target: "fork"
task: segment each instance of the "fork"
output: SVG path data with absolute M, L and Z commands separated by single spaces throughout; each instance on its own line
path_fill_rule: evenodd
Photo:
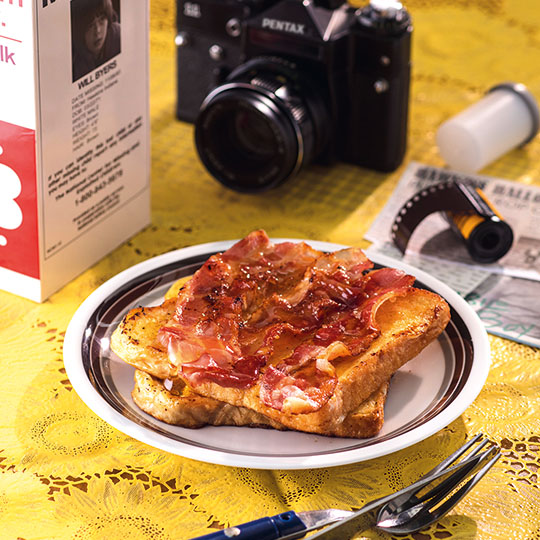
M 407 498 L 402 496 L 394 498 L 380 509 L 377 516 L 377 527 L 391 533 L 398 534 L 408 534 L 425 528 L 437 521 L 447 513 L 470 491 L 491 468 L 501 456 L 501 450 L 495 445 L 491 446 L 487 451 L 480 454 L 479 451 L 489 442 L 486 438 L 470 455 L 477 456 L 451 474 L 428 492 L 419 497 L 415 494 Z M 468 447 L 472 446 L 482 435 L 478 435 L 468 443 Z M 440 469 L 442 463 L 436 469 Z M 468 477 L 468 481 L 463 482 Z
M 482 451 L 490 441 L 479 433 L 413 484 L 393 494 L 369 502 L 358 511 L 352 513 L 347 517 L 310 536 L 309 540 L 321 539 L 330 540 L 341 540 L 352 537 L 354 533 L 373 525 L 386 532 L 394 534 L 408 534 L 425 528 L 442 517 L 456 505 L 478 482 L 491 468 L 501 455 L 500 449 L 494 443 L 488 450 Z M 282 537 L 280 540 L 292 540 L 303 537 L 307 531 L 301 535 L 297 533 Z

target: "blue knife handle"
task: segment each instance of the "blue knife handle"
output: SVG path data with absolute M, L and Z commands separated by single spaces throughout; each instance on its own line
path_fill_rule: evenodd
M 262 518 L 213 533 L 192 539 L 193 540 L 276 540 L 284 536 L 305 530 L 307 528 L 294 511 L 289 511 L 274 516 Z

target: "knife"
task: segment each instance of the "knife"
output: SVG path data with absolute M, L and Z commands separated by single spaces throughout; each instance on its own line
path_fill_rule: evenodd
M 291 540 L 304 537 L 307 532 L 318 529 L 334 522 L 343 520 L 359 513 L 356 512 L 334 509 L 303 511 L 299 512 L 289 511 L 273 516 L 269 516 L 192 539 L 193 540 L 228 540 L 232 539 L 241 540 Z

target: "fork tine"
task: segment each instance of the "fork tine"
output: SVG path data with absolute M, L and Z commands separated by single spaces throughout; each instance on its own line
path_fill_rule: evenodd
M 412 485 L 402 493 L 394 497 L 388 504 L 392 509 L 393 513 L 405 512 L 414 507 L 421 501 L 431 497 L 436 494 L 438 489 L 442 489 L 452 483 L 443 479 L 450 473 L 456 475 L 462 472 L 462 479 L 483 459 L 483 455 L 478 452 L 490 441 L 486 438 L 478 445 L 469 454 L 456 464 L 452 465 L 455 462 L 467 452 L 484 435 L 478 434 L 422 477 L 418 482 Z M 439 484 L 432 487 L 421 496 L 417 498 L 417 494 L 428 488 L 435 480 L 440 480 Z
M 430 475 L 444 469 L 449 465 L 454 462 L 460 457 L 464 454 L 480 439 L 485 436 L 481 433 L 478 433 L 472 438 L 457 450 L 441 462 L 435 467 L 429 471 L 426 475 Z M 488 441 L 488 439 L 484 439 L 484 441 L 476 448 L 474 452 L 477 453 Z
M 406 497 L 395 498 L 389 502 L 381 509 L 378 515 L 379 524 L 383 527 L 390 527 L 395 530 L 405 524 L 411 524 L 418 514 L 427 512 L 450 494 L 464 479 L 468 477 L 486 461 L 490 459 L 498 448 L 494 446 L 483 452 L 477 453 L 489 441 L 485 440 L 472 452 L 458 463 L 436 473 L 435 480 L 441 480 L 432 487 L 429 487 L 432 482 Z M 421 495 L 417 496 L 419 492 L 428 487 L 430 488 Z
M 470 470 L 475 467 L 472 463 L 476 464 L 483 459 L 483 454 L 478 454 L 479 450 L 489 442 L 489 440 L 484 441 L 457 464 L 451 465 L 484 436 L 479 433 L 433 469 L 422 476 L 419 480 L 395 493 L 384 496 L 366 503 L 361 509 L 339 522 L 328 525 L 325 529 L 315 533 L 308 538 L 315 539 L 341 540 L 346 537 L 345 532 L 350 535 L 367 525 L 366 518 L 370 521 L 372 512 L 379 513 L 387 505 L 394 504 L 398 505 L 412 497 L 414 501 L 415 494 L 422 490 L 435 481 L 466 467 Z M 411 531 L 418 530 L 423 527 L 412 528 Z M 409 525 L 415 521 L 414 519 L 406 523 Z
M 418 504 L 414 507 L 401 513 L 401 519 L 389 518 L 383 521 L 379 520 L 377 524 L 382 526 L 383 530 L 388 527 L 389 532 L 400 534 L 406 534 L 424 529 L 438 520 L 453 508 L 480 480 L 491 468 L 500 457 L 502 453 L 498 447 L 494 446 L 487 451 L 478 456 L 474 460 L 470 460 L 470 463 L 474 463 L 472 470 L 481 465 L 486 459 L 490 458 L 473 476 L 447 499 L 434 510 L 431 510 L 447 496 L 451 494 L 453 490 L 467 475 L 460 474 L 461 478 L 454 482 L 451 488 L 447 483 L 447 489 L 446 494 L 444 491 L 434 498 Z M 467 464 L 464 468 L 468 470 L 467 474 L 471 473 L 471 467 Z M 452 476 L 463 471 L 459 468 Z
M 478 471 L 462 486 L 455 492 L 442 504 L 433 512 L 434 519 L 428 524 L 432 523 L 444 515 L 449 511 L 468 493 L 493 466 L 501 456 L 501 452 L 499 448 L 490 460 Z
M 448 494 L 448 490 L 449 486 L 456 486 L 464 479 L 469 476 L 471 472 L 492 455 L 496 446 L 493 446 L 489 449 L 481 453 L 477 453 L 477 450 L 479 450 L 485 446 L 484 442 L 475 452 L 460 462 L 456 469 L 453 473 L 420 497 L 418 497 L 418 502 L 422 502 L 436 497 L 441 494 L 444 498 L 444 493 Z

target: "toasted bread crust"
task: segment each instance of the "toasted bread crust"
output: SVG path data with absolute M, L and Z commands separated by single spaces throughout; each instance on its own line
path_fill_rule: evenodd
M 164 422 L 188 428 L 198 428 L 208 425 L 221 426 L 219 425 L 270 427 L 277 429 L 286 429 L 283 425 L 251 410 L 230 405 L 211 398 L 201 396 L 192 391 L 180 378 L 176 380 L 171 390 L 167 390 L 162 381 L 140 370 L 135 370 L 135 385 L 132 395 L 134 402 L 145 412 Z
M 225 426 L 267 427 L 282 430 L 288 429 L 284 425 L 250 409 L 235 406 L 196 394 L 179 379 L 175 381 L 171 389 L 167 390 L 162 381 L 137 369 L 134 376 L 135 386 L 132 395 L 134 401 L 140 409 L 156 418 L 169 424 L 190 428 L 199 428 L 206 425 Z M 330 436 L 365 438 L 376 435 L 382 427 L 384 420 L 384 406 L 389 384 L 385 383 L 354 411 L 348 415 L 342 423 L 336 424 L 333 430 L 324 434 Z
M 123 319 L 111 336 L 111 349 L 125 362 L 160 379 L 173 379 L 178 376 L 177 368 L 169 362 L 168 354 L 164 347 L 155 340 L 158 331 L 174 313 L 175 307 L 175 299 L 167 299 L 160 306 L 152 307 L 138 307 L 131 310 Z

